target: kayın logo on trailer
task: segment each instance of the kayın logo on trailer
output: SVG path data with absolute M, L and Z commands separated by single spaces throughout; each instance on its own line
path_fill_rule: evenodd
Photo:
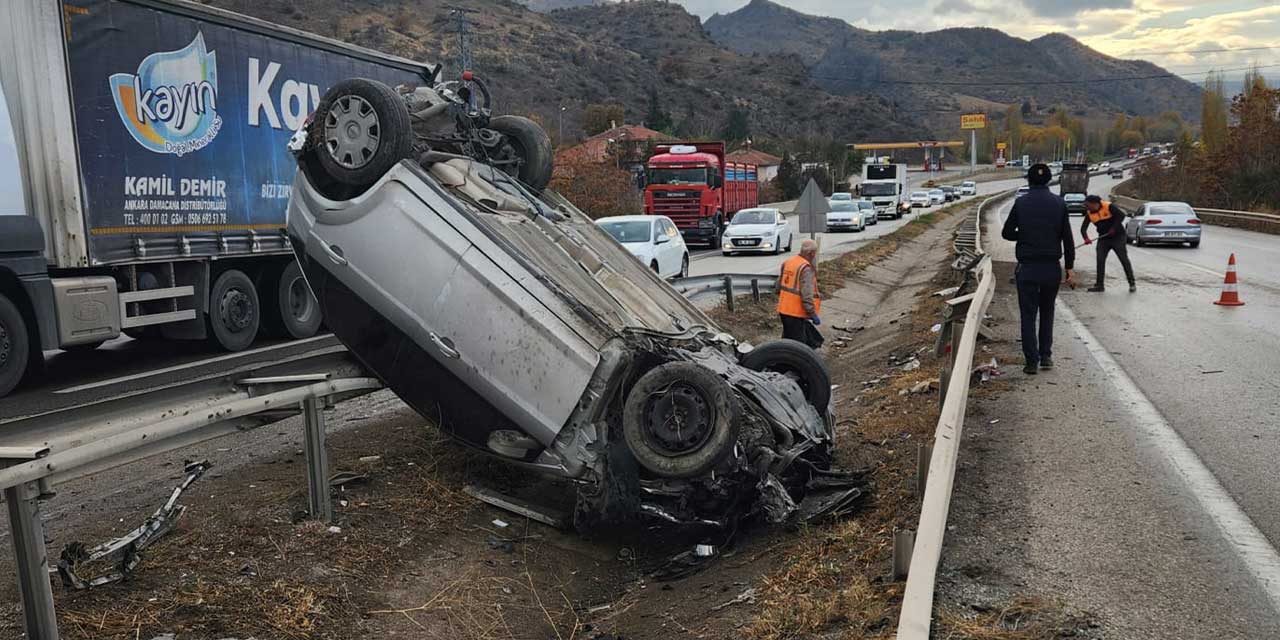
M 222 121 L 216 110 L 218 94 L 216 52 L 207 51 L 201 32 L 197 34 L 193 41 L 181 50 L 153 53 L 142 60 L 136 74 L 118 73 L 110 76 L 110 84 L 117 111 L 129 132 L 138 143 L 154 152 L 181 156 L 207 146 L 218 135 Z

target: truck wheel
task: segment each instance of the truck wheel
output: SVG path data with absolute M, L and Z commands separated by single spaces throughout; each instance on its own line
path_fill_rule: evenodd
M 95 342 L 60 347 L 63 350 L 70 353 L 85 353 L 93 351 L 100 347 L 106 341 L 99 341 Z
M 709 369 L 693 362 L 670 362 L 656 367 L 640 377 L 625 400 L 622 416 L 624 440 L 637 462 L 647 470 L 661 477 L 684 478 L 699 476 L 711 470 L 731 452 L 736 443 L 740 426 L 741 410 L 737 397 L 727 382 Z
M 490 120 L 489 128 L 504 135 L 516 156 L 522 161 L 517 178 L 536 193 L 540 193 L 551 180 L 553 168 L 553 152 L 550 138 L 540 125 L 525 117 L 509 115 L 495 117 Z
M 0 397 L 6 396 L 22 379 L 27 368 L 30 351 L 29 335 L 20 311 L 5 295 L 0 294 Z
M 263 312 L 262 327 L 267 334 L 276 337 L 299 339 L 311 337 L 318 332 L 322 320 L 319 305 L 308 285 L 296 260 L 290 260 L 282 269 L 270 271 L 259 284 Z
M 215 345 L 232 352 L 243 350 L 252 344 L 260 327 L 261 314 L 260 300 L 252 280 L 243 271 L 232 269 L 224 272 L 216 279 L 211 291 L 207 317 L 210 330 L 210 336 Z
M 754 348 L 740 359 L 741 365 L 751 370 L 777 372 L 793 379 L 798 385 L 811 405 L 822 415 L 827 411 L 831 396 L 830 376 L 824 363 L 814 350 L 803 343 L 793 340 L 782 339 L 768 342 Z
M 336 182 L 359 191 L 365 190 L 399 162 L 411 155 L 413 136 L 408 110 L 401 96 L 385 84 L 374 80 L 356 78 L 343 81 L 333 86 L 325 95 L 316 111 L 308 132 L 308 139 L 317 141 L 314 150 L 320 169 Z

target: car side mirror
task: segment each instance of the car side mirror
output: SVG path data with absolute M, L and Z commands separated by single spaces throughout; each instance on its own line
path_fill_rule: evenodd
M 661 244 L 669 242 L 670 238 L 665 235 L 660 235 L 654 239 L 655 244 Z

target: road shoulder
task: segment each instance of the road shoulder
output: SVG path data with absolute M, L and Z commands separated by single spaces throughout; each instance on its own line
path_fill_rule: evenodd
M 1031 377 L 1018 373 L 1017 302 L 1007 284 L 1013 265 L 997 262 L 997 295 L 991 309 L 991 326 L 999 341 L 987 347 L 1004 365 L 1004 378 L 975 393 L 968 416 L 938 597 L 940 611 L 977 611 L 1021 596 L 1055 600 L 1067 608 L 1091 612 L 1106 638 L 1280 638 L 1280 627 L 1266 597 L 1168 463 L 1133 426 L 1129 408 L 1115 399 L 1083 340 L 1060 318 L 1055 329 L 1056 370 Z

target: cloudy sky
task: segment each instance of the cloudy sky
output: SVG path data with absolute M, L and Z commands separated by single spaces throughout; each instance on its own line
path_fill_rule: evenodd
M 956 26 L 990 26 L 1027 40 L 1051 32 L 1064 32 L 1103 52 L 1117 57 L 1146 59 L 1195 81 L 1203 77 L 1202 71 L 1213 69 L 1233 69 L 1257 64 L 1278 66 L 1262 70 L 1270 77 L 1280 76 L 1280 2 L 1271 0 L 774 0 L 800 12 L 841 18 L 859 27 L 873 30 L 896 29 L 927 31 Z M 675 0 L 704 19 L 717 12 L 727 13 L 747 4 L 747 0 Z M 1233 49 L 1225 52 L 1200 52 L 1204 50 Z M 1247 49 L 1270 46 L 1278 48 L 1241 51 Z

